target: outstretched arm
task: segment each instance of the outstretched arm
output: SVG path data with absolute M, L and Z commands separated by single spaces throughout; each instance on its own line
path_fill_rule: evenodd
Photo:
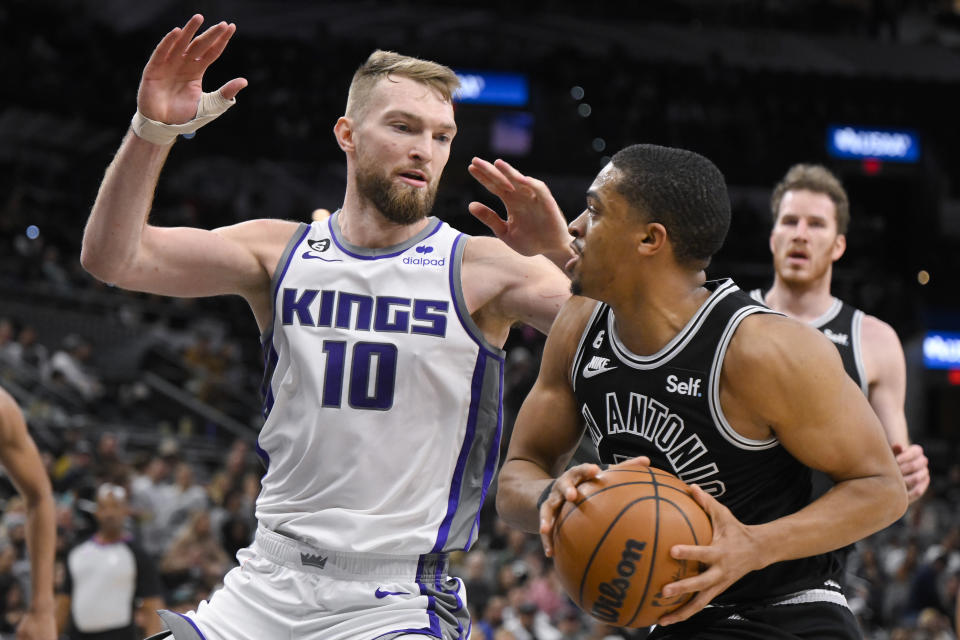
M 30 607 L 19 625 L 17 635 L 17 640 L 55 640 L 57 636 L 53 587 L 53 570 L 56 538 L 54 506 L 51 486 L 37 448 L 28 433 L 24 419 L 13 398 L 4 390 L 0 388 L 0 460 L 18 491 L 24 498 L 27 509 L 27 543 L 31 573 L 31 590 Z
M 480 202 L 470 202 L 469 209 L 471 213 L 490 228 L 496 236 L 517 252 L 527 256 L 544 255 L 562 270 L 566 264 L 575 254 L 570 245 L 573 239 L 567 229 L 567 222 L 546 184 L 539 180 L 523 175 L 504 160 L 497 160 L 492 164 L 479 158 L 474 158 L 467 170 L 473 177 L 504 203 L 507 213 L 506 221 L 495 211 Z
M 277 259 L 296 224 L 277 220 L 254 220 L 212 231 L 189 228 L 162 228 L 146 224 L 157 181 L 171 146 L 151 143 L 130 131 L 107 170 L 85 228 L 81 256 L 82 265 L 95 277 L 123 288 L 171 296 L 190 297 L 229 294 L 245 295 L 262 325 L 269 314 L 268 285 L 272 272 L 271 247 Z M 196 117 L 202 94 L 201 83 L 205 70 L 221 55 L 236 27 L 222 22 L 197 35 L 203 17 L 195 14 L 183 28 L 174 29 L 159 42 L 144 70 L 138 94 L 138 112 L 158 123 L 180 124 Z M 224 84 L 218 91 L 224 99 L 232 99 L 247 83 L 238 77 Z
M 862 325 L 861 346 L 869 384 L 868 395 L 869 402 L 879 418 L 898 463 L 911 503 L 921 497 L 929 485 L 930 480 L 927 459 L 920 445 L 910 443 L 907 422 L 904 408 L 906 391 L 906 370 L 904 353 L 897 334 L 890 325 L 872 316 L 865 316 Z

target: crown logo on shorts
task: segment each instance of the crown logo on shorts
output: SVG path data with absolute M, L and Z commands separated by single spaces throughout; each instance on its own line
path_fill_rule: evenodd
M 320 569 L 324 569 L 328 558 L 326 556 L 306 554 L 307 553 L 301 553 L 301 564 L 304 566 L 313 566 Z

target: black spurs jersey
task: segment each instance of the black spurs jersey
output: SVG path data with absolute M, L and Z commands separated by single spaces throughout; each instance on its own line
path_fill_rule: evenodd
M 864 312 L 834 297 L 832 305 L 823 315 L 808 324 L 822 333 L 835 344 L 841 356 L 844 368 L 848 374 L 858 385 L 866 396 L 868 392 L 868 385 L 863 365 L 861 346 L 861 328 Z M 755 289 L 750 292 L 750 297 L 764 305 L 765 294 L 759 289 Z
M 582 336 L 573 362 L 572 382 L 577 404 L 602 462 L 614 464 L 638 455 L 648 455 L 653 466 L 672 472 L 688 483 L 696 483 L 729 508 L 738 519 L 747 524 L 765 523 L 799 510 L 810 502 L 811 470 L 788 453 L 775 437 L 763 440 L 747 439 L 735 431 L 724 416 L 719 399 L 719 381 L 724 354 L 741 320 L 754 313 L 776 313 L 753 301 L 730 280 L 707 282 L 711 296 L 672 341 L 657 353 L 645 357 L 631 353 L 617 337 L 613 312 L 607 304 L 598 303 Z M 747 575 L 716 599 L 715 604 L 729 604 L 765 598 L 821 583 L 839 569 L 839 561 L 831 554 L 778 563 Z

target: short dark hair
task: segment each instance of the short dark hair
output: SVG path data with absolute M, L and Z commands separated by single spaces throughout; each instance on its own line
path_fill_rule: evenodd
M 848 229 L 850 220 L 849 201 L 847 194 L 839 179 L 828 169 L 822 165 L 810 164 L 794 164 L 788 171 L 780 182 L 775 186 L 771 199 L 771 206 L 774 224 L 778 221 L 780 205 L 785 194 L 789 191 L 806 190 L 827 195 L 835 205 L 837 232 L 842 235 L 846 234 Z
M 663 224 L 667 230 L 676 258 L 680 263 L 704 268 L 723 244 L 730 225 L 731 209 L 724 176 L 708 158 L 688 150 L 647 144 L 635 144 L 622 149 L 612 157 L 613 166 L 623 174 L 616 187 L 634 209 L 648 217 L 649 221 Z

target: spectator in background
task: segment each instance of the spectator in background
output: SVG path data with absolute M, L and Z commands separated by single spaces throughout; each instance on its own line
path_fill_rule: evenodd
M 85 401 L 90 402 L 95 400 L 103 395 L 103 385 L 99 379 L 89 368 L 89 364 L 92 354 L 92 347 L 90 343 L 76 334 L 71 334 L 64 338 L 62 347 L 53 354 L 50 363 L 51 376 L 60 375 L 68 386 L 75 390 Z
M 4 606 L 2 618 L 0 618 L 0 634 L 11 634 L 15 633 L 17 628 L 22 621 L 27 611 L 26 602 L 24 596 L 24 590 L 20 582 L 14 582 L 4 594 Z
M 160 566 L 164 583 L 172 590 L 185 583 L 194 583 L 202 586 L 205 591 L 204 598 L 217 586 L 228 569 L 234 564 L 223 549 L 211 527 L 210 514 L 206 511 L 194 511 L 177 534 L 163 558 Z
M 12 364 L 16 366 L 31 366 L 42 376 L 48 376 L 49 354 L 45 346 L 38 341 L 38 332 L 31 324 L 25 324 L 20 328 L 15 341 L 8 343 L 5 352 L 5 358 Z
M 14 323 L 10 318 L 4 317 L 0 317 L 0 360 L 11 364 L 13 360 L 11 353 L 11 349 L 16 335 L 16 327 Z
M 115 484 L 126 485 L 129 473 L 128 467 L 121 455 L 118 437 L 113 431 L 107 431 L 100 434 L 94 454 L 93 467 L 92 473 L 99 482 L 109 482 Z
M 60 250 L 54 245 L 47 245 L 42 252 L 40 267 L 40 272 L 44 279 L 56 289 L 62 292 L 70 291 L 73 287 L 70 277 L 66 269 L 62 266 L 60 258 Z
M 179 462 L 174 469 L 174 482 L 163 489 L 166 494 L 164 501 L 164 506 L 167 511 L 163 515 L 165 527 L 169 530 L 175 531 L 181 527 L 194 512 L 209 509 L 209 502 L 206 490 L 195 482 L 195 474 L 193 466 L 187 462 Z
M 76 495 L 81 494 L 90 495 L 95 484 L 93 470 L 93 450 L 91 444 L 86 439 L 78 439 L 55 465 L 56 474 L 53 479 L 55 488 L 58 492 L 70 492 Z
M 256 523 L 252 505 L 246 500 L 242 491 L 234 488 L 225 495 L 223 505 L 216 506 L 211 512 L 211 518 L 212 526 L 219 535 L 223 548 L 230 557 L 234 557 L 239 550 L 249 545 L 253 539 Z
M 144 625 L 143 632 L 148 635 L 160 632 L 163 626 L 154 611 L 164 607 L 162 588 L 153 562 L 127 532 L 125 526 L 129 511 L 127 493 L 123 487 L 107 483 L 99 486 L 96 495 L 96 519 L 99 527 L 93 537 L 74 547 L 68 554 L 66 564 L 66 578 L 62 593 L 58 594 L 57 621 L 61 633 L 68 631 L 70 640 L 138 640 L 134 620 L 134 610 L 141 609 Z
M 512 633 L 517 640 L 561 640 L 560 632 L 551 624 L 547 616 L 541 612 L 535 603 L 527 601 L 519 604 L 514 615 L 505 622 L 504 627 Z
M 141 544 L 152 558 L 160 559 L 171 536 L 171 531 L 168 527 L 163 515 L 169 511 L 167 504 L 171 496 L 167 490 L 166 481 L 170 474 L 170 467 L 165 458 L 158 455 L 150 458 L 140 474 L 136 474 L 131 483 L 131 500 L 132 512 L 139 527 Z

